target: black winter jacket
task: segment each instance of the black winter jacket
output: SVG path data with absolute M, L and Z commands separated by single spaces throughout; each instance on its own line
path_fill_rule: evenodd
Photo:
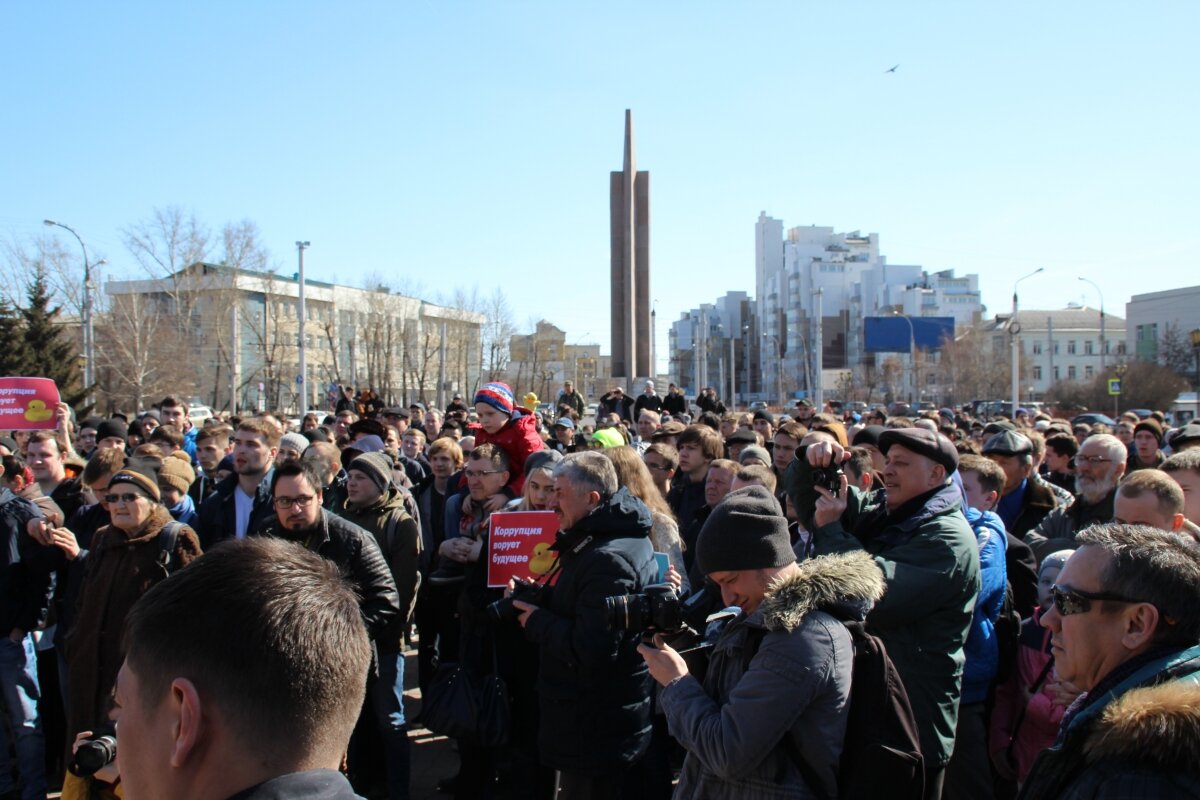
M 358 526 L 323 509 L 320 526 L 317 531 L 302 542 L 308 549 L 337 564 L 344 575 L 352 581 L 359 591 L 361 613 L 372 641 L 395 642 L 399 640 L 405 620 L 401 615 L 397 588 L 381 550 L 372 535 Z M 259 534 L 296 541 L 296 537 L 281 527 L 276 518 L 264 527 Z
M 45 616 L 49 605 L 51 582 L 49 572 L 43 568 L 38 568 L 36 554 L 41 548 L 26 532 L 27 522 L 43 515 L 32 502 L 16 495 L 9 488 L 1 488 L 0 493 L 0 635 L 6 636 L 15 627 L 27 633 L 35 629 Z
M 235 473 L 218 483 L 215 492 L 198 507 L 199 519 L 197 530 L 203 550 L 207 551 L 220 541 L 234 537 L 236 530 L 236 507 L 234 494 L 238 486 L 238 477 Z M 269 470 L 257 486 L 246 534 L 250 535 L 256 533 L 272 519 L 274 514 L 271 489 L 273 470 Z
M 649 744 L 651 725 L 651 681 L 644 661 L 637 651 L 639 631 L 610 631 L 605 616 L 605 597 L 641 592 L 645 586 L 655 582 L 657 570 L 650 541 L 652 516 L 645 504 L 623 487 L 569 530 L 560 532 L 556 546 L 562 568 L 556 584 L 547 591 L 540 608 L 527 619 L 526 638 L 540 646 L 538 689 L 541 713 L 539 748 L 543 763 L 555 769 L 598 775 L 627 766 L 641 758 Z

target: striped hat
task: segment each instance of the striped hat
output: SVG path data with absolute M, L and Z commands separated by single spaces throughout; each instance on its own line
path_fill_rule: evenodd
M 490 405 L 506 415 L 511 415 L 514 409 L 514 398 L 512 390 L 507 384 L 500 382 L 491 382 L 481 387 L 474 397 L 474 403 L 482 402 Z

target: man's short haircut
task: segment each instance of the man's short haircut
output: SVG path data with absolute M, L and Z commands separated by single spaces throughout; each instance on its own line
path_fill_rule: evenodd
M 204 704 L 216 706 L 234 741 L 275 770 L 342 753 L 362 707 L 371 651 L 355 588 L 334 563 L 292 542 L 267 536 L 224 542 L 176 574 L 152 587 L 133 607 L 125 622 L 126 661 L 138 680 L 140 702 L 148 709 L 157 709 L 167 697 L 172 680 L 184 677 L 194 684 Z
M 510 458 L 506 450 L 493 443 L 486 443 L 476 447 L 466 455 L 469 460 L 480 460 L 489 462 L 494 470 L 510 470 Z
M 875 472 L 871 452 L 864 447 L 859 446 L 850 448 L 850 458 L 845 461 L 842 467 L 850 469 L 857 477 L 869 474 L 874 478 Z
M 183 414 L 187 417 L 189 409 L 188 409 L 187 403 L 172 396 L 166 396 L 159 404 L 159 409 L 166 407 L 174 408 L 178 407 L 183 409 Z
M 1128 455 L 1128 450 L 1125 444 L 1111 434 L 1103 433 L 1105 434 L 1094 434 L 1090 436 L 1085 440 L 1084 444 L 1101 445 L 1105 451 L 1105 455 L 1113 462 L 1126 462 Z
M 1032 456 L 1035 460 L 1040 459 L 1044 456 L 1046 448 L 1046 440 L 1043 434 L 1037 430 L 1026 429 L 1021 432 L 1030 440 L 1032 447 Z
M 769 491 L 772 495 L 776 494 L 777 480 L 773 471 L 770 467 L 761 465 L 741 466 L 736 475 L 737 480 L 746 483 L 755 483 L 761 485 Z
M 594 451 L 586 451 L 567 454 L 555 468 L 553 474 L 554 478 L 562 477 L 576 489 L 598 492 L 604 500 L 610 497 L 618 490 L 617 473 L 612 461 L 600 452 Z
M 175 449 L 179 449 L 183 447 L 184 437 L 181 431 L 173 424 L 166 424 L 158 426 L 150 435 L 148 440 L 152 443 L 161 441 L 171 444 Z
M 1117 493 L 1130 499 L 1137 499 L 1147 492 L 1155 495 L 1159 512 L 1166 517 L 1172 517 L 1176 514 L 1184 513 L 1185 500 L 1181 487 L 1169 475 L 1158 470 L 1145 469 L 1136 471 L 1125 476 L 1118 486 Z
M 1066 434 L 1055 434 L 1045 439 L 1045 445 L 1048 450 L 1053 450 L 1059 457 L 1069 457 L 1073 458 L 1078 452 L 1079 448 L 1079 443 L 1073 436 Z
M 87 462 L 81 476 L 83 484 L 90 485 L 106 475 L 112 475 L 119 471 L 125 464 L 126 459 L 123 448 L 107 448 L 97 450 Z
M 426 441 L 426 436 L 424 432 L 418 428 L 412 427 L 406 429 L 401 438 L 414 438 L 418 439 L 420 445 L 423 446 Z
M 721 458 L 713 460 L 709 465 L 709 470 L 716 469 L 720 469 L 735 475 L 740 471 L 741 467 L 738 462 L 728 459 Z
M 676 439 L 676 449 L 681 449 L 684 445 L 691 444 L 698 445 L 705 460 L 710 461 L 723 457 L 724 451 L 724 445 L 719 433 L 714 429 L 706 425 L 698 424 L 691 424 Z
M 700 414 L 696 419 L 696 424 L 705 426 L 719 433 L 720 427 L 720 418 L 714 412 L 706 411 Z
M 315 491 L 322 492 L 324 488 L 324 477 L 319 471 L 316 464 L 311 461 L 302 459 L 290 461 L 275 467 L 272 476 L 270 488 L 273 495 L 280 479 L 291 477 L 302 477 L 309 482 Z
M 839 421 L 834 420 L 832 421 L 823 421 L 817 422 L 811 426 L 811 430 L 825 433 L 834 437 L 838 444 L 844 448 L 849 446 L 849 441 L 845 426 Z
M 216 441 L 221 448 L 227 447 L 233 436 L 233 428 L 223 423 L 219 423 L 209 426 L 202 427 L 198 432 L 195 439 L 197 446 L 209 441 Z
M 1195 448 L 1174 454 L 1165 461 L 1160 468 L 1165 473 L 1171 473 L 1183 471 L 1187 471 L 1200 472 L 1200 448 Z
M 1002 492 L 1006 482 L 1006 476 L 1002 467 L 994 461 L 983 456 L 977 455 L 961 455 L 958 468 L 961 473 L 971 472 L 976 474 L 979 483 L 984 492 Z
M 803 424 L 793 421 L 788 421 L 774 431 L 774 436 L 785 435 L 793 439 L 798 443 L 803 439 L 808 430 Z
M 44 430 L 35 431 L 31 434 L 27 443 L 27 447 L 32 444 L 50 442 L 54 443 L 57 452 L 62 455 L 62 450 L 54 431 Z
M 677 470 L 679 465 L 679 456 L 676 448 L 668 444 L 661 442 L 657 442 L 652 444 L 646 449 L 645 454 L 653 453 L 660 457 L 664 464 L 671 471 Z M 1196 452 L 1200 453 L 1200 448 Z
M 274 448 L 278 448 L 281 438 L 281 434 L 277 426 L 262 418 L 256 418 L 243 419 L 237 426 L 237 431 L 247 432 L 261 435 L 265 440 L 269 447 Z
M 1200 638 L 1200 548 L 1188 535 L 1163 531 L 1149 526 L 1109 523 L 1088 528 L 1076 534 L 1076 545 L 1102 549 L 1110 558 L 1102 576 L 1100 590 L 1154 605 L 1160 612 L 1159 626 L 1155 636 L 1156 642 L 1165 645 L 1193 646 Z
M 299 459 L 313 465 L 322 476 L 328 475 L 342 467 L 342 456 L 336 445 L 330 441 L 314 441 Z
M 651 420 L 655 425 L 659 425 L 661 422 L 661 414 L 650 409 L 643 409 L 639 415 L 638 419 L 645 417 Z
M 451 458 L 456 468 L 461 467 L 464 462 L 464 455 L 460 446 L 454 439 L 447 437 L 439 437 L 429 444 L 428 458 L 431 459 L 438 455 L 444 454 L 448 454 Z

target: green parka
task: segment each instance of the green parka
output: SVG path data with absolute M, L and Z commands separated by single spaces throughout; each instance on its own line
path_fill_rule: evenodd
M 338 515 L 368 531 L 374 538 L 383 553 L 397 587 L 400 611 L 403 619 L 407 619 L 411 615 L 420 581 L 418 569 L 418 558 L 422 547 L 419 527 L 414 518 L 405 510 L 403 493 L 391 487 L 376 502 L 361 508 L 347 501 L 343 507 L 337 511 Z
M 922 750 L 927 766 L 937 769 L 947 764 L 953 749 L 964 661 L 963 649 L 981 585 L 978 547 L 973 533 L 961 509 L 961 492 L 952 482 L 912 500 L 890 515 L 884 502 L 885 490 L 865 494 L 850 486 L 847 509 L 839 520 L 812 530 L 816 555 L 864 550 L 871 554 L 884 575 L 887 591 L 867 617 L 867 628 L 882 640 L 903 681 L 919 728 Z M 811 522 L 816 502 L 809 465 L 797 458 L 785 473 L 784 484 L 803 521 Z

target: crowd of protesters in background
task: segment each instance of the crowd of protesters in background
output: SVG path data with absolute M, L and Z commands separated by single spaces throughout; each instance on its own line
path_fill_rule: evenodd
M 113 712 L 112 691 L 125 656 L 124 620 L 143 595 L 227 540 L 266 537 L 292 542 L 335 563 L 354 585 L 373 654 L 362 707 L 342 769 L 364 797 L 406 798 L 416 769 L 404 702 L 405 652 L 414 645 L 422 694 L 446 664 L 505 680 L 512 711 L 502 745 L 458 738 L 459 771 L 441 778 L 438 791 L 459 798 L 836 797 L 854 791 L 860 727 L 850 715 L 863 687 L 855 656 L 869 639 L 895 673 L 915 741 L 917 797 L 982 800 L 1012 797 L 1200 797 L 1200 517 L 1200 421 L 1171 428 L 1162 412 L 1121 414 L 1112 426 L 1032 411 L 988 417 L 967 406 L 900 415 L 832 404 L 737 410 L 706 388 L 692 401 L 673 383 L 660 395 L 654 383 L 609 387 L 590 415 L 587 399 L 568 381 L 548 412 L 498 381 L 440 407 L 387 405 L 373 392 L 344 389 L 325 415 L 225 414 L 194 420 L 184 399 L 168 396 L 144 413 L 80 419 L 60 405 L 53 430 L 1 435 L 0 529 L 6 540 L 0 601 L 9 633 L 0 657 L 6 723 L 0 726 L 0 797 L 41 798 L 61 784 L 64 797 L 120 797 L 120 777 L 66 772 L 81 734 L 104 730 Z M 559 521 L 554 582 L 533 598 L 486 584 L 489 516 L 511 510 L 553 511 Z M 712 646 L 706 669 L 696 667 L 678 641 L 612 628 L 604 604 L 661 585 L 700 611 L 698 632 Z M 513 613 L 497 622 L 489 609 L 507 597 Z

